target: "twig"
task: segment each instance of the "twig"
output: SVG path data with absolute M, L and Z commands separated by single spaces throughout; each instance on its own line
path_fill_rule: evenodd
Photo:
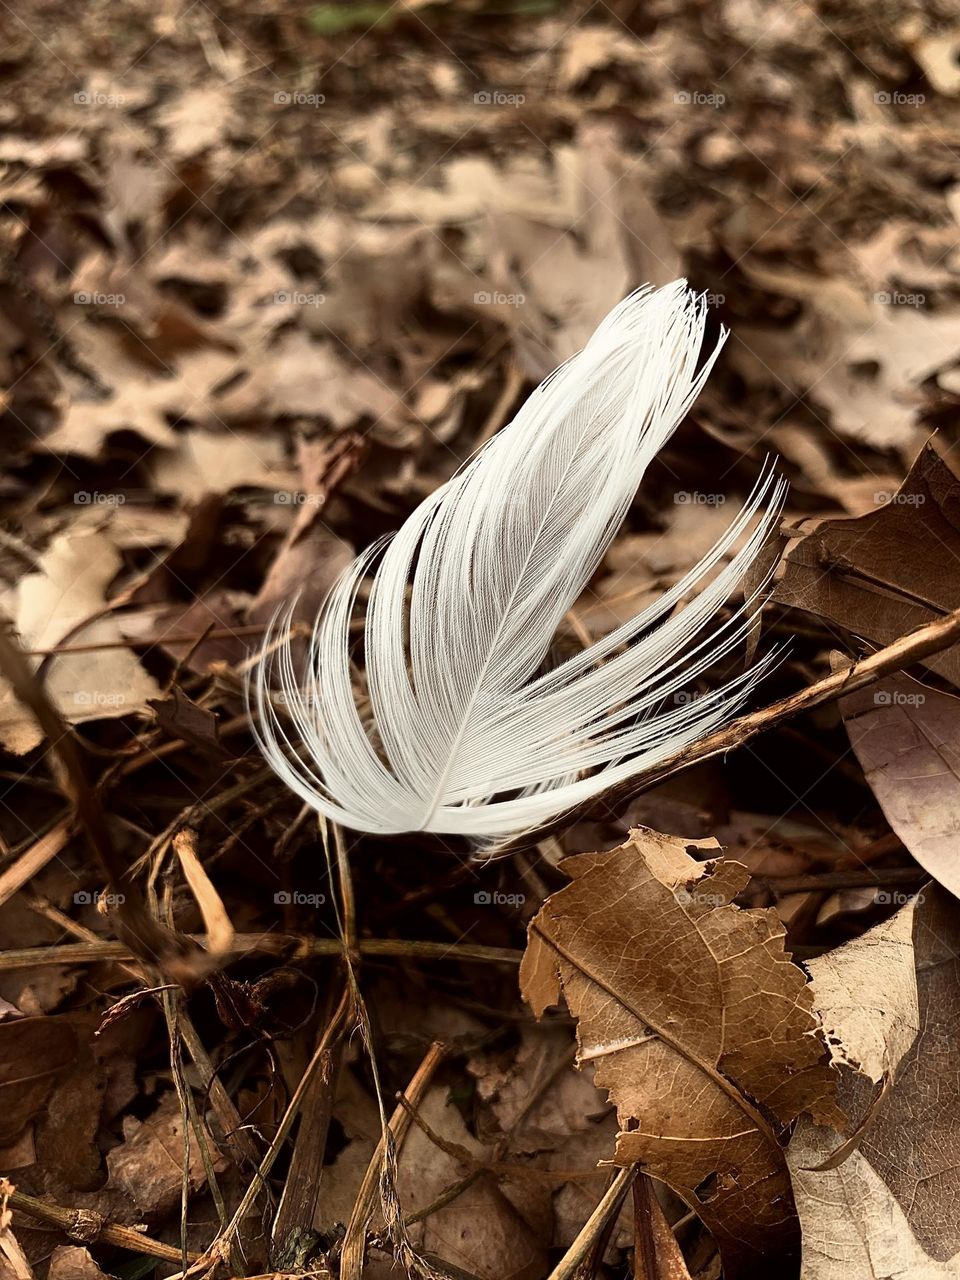
M 412 1122 L 410 1111 L 398 1104 L 366 1170 L 347 1228 L 341 1255 L 341 1280 L 360 1280 L 363 1270 L 367 1228 L 375 1210 L 375 1197 L 380 1186 L 384 1162 L 389 1153 L 388 1146 L 392 1144 L 394 1151 L 401 1145 Z M 436 1041 L 431 1045 L 405 1091 L 405 1100 L 414 1108 L 418 1107 L 435 1072 L 446 1052 L 446 1046 Z
M 9 867 L 0 876 L 0 904 L 4 903 L 36 874 L 64 848 L 72 833 L 72 820 L 68 819 L 59 823 L 38 839 Z
M 341 1032 L 326 1049 L 306 1093 L 301 1109 L 301 1119 L 293 1149 L 290 1165 L 271 1230 L 271 1256 L 275 1262 L 294 1231 L 312 1227 L 317 1215 L 321 1184 L 321 1176 L 343 1051 L 343 1037 Z
M 249 1213 L 273 1166 L 289 1134 L 315 1072 L 325 1059 L 334 1040 L 342 1034 L 342 1027 L 348 1024 L 352 1016 L 352 999 L 349 992 L 345 991 L 343 999 L 317 1047 L 288 1105 L 269 1148 L 265 1154 L 254 1178 L 249 1185 L 230 1222 L 202 1256 L 205 1262 L 214 1263 L 228 1258 L 234 1238 L 245 1217 Z
M 233 1101 L 219 1077 L 182 1000 L 178 1009 L 179 1032 L 196 1070 L 201 1084 L 222 1128 L 224 1137 L 221 1143 L 237 1164 L 244 1160 L 255 1167 L 258 1157 L 258 1149 L 246 1129 Z
M 394 939 L 361 939 L 356 946 L 361 956 L 384 956 L 414 959 L 460 961 L 519 965 L 523 954 L 520 950 L 474 944 Z M 96 963 L 110 960 L 129 961 L 135 954 L 126 944 L 116 941 L 99 941 L 20 949 L 0 952 L 0 971 L 46 965 Z M 300 957 L 343 955 L 343 944 L 337 939 L 304 938 L 296 935 L 265 932 L 261 934 L 236 934 L 230 954 L 231 958 L 256 953 L 279 955 L 291 952 Z M 206 944 L 205 935 L 185 935 L 198 944 Z
M 631 1185 L 638 1173 L 638 1166 L 634 1165 L 618 1171 L 610 1186 L 562 1259 L 550 1274 L 547 1280 L 574 1280 L 578 1275 L 581 1265 L 591 1252 L 595 1243 L 606 1229 L 608 1222 L 615 1218 Z
M 919 628 L 847 667 L 761 709 L 738 717 L 724 727 L 681 749 L 646 772 L 612 788 L 602 797 L 608 804 L 636 794 L 695 764 L 742 747 L 746 742 L 802 713 L 868 686 L 923 659 L 944 651 L 960 641 L 960 608 Z M 537 838 L 542 839 L 545 832 L 539 831 Z
M 236 627 L 210 628 L 202 632 L 161 634 L 151 637 L 139 637 L 133 636 L 119 640 L 84 643 L 71 645 L 63 644 L 47 648 L 24 650 L 26 657 L 43 657 L 106 651 L 117 649 L 131 649 L 176 644 L 194 644 L 201 640 L 214 639 L 243 638 L 264 633 L 269 623 L 240 625 Z M 298 634 L 310 634 L 305 624 L 296 624 L 290 630 L 291 636 L 299 626 Z
M 48 1224 L 62 1229 L 68 1237 L 83 1245 L 98 1241 L 179 1264 L 182 1256 L 179 1248 L 157 1241 L 133 1228 L 106 1222 L 99 1213 L 92 1210 L 64 1208 L 14 1190 L 9 1197 L 11 1207 Z M 201 1255 L 189 1254 L 189 1261 L 194 1261 Z
M 98 795 L 88 780 L 71 732 L 28 664 L 21 650 L 4 631 L 0 631 L 0 669 L 8 680 L 15 696 L 33 714 L 46 738 L 46 748 L 64 792 L 72 802 L 90 851 L 102 872 L 116 903 L 115 914 L 119 930 L 137 957 L 160 968 L 163 973 L 181 982 L 194 981 L 209 963 L 195 943 L 167 929 L 150 914 L 142 898 L 133 885 L 130 872 L 113 841 L 106 815 Z
M 828 891 L 838 889 L 866 887 L 879 888 L 890 885 L 919 883 L 930 877 L 921 866 L 900 867 L 829 872 L 790 876 L 757 876 L 752 878 L 745 893 L 758 889 L 765 889 L 776 895 L 810 891 Z

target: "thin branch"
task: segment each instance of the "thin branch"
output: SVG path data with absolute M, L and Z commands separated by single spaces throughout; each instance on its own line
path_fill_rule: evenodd
M 243 1221 L 252 1208 L 258 1194 L 266 1185 L 266 1180 L 275 1161 L 288 1137 L 314 1074 L 326 1061 L 332 1044 L 352 1018 L 352 997 L 347 991 L 318 1045 L 287 1107 L 272 1141 L 230 1222 L 202 1255 L 205 1262 L 213 1263 L 227 1260 L 234 1240 Z
M 98 795 L 89 782 L 72 733 L 25 658 L 22 650 L 5 631 L 0 630 L 0 669 L 9 682 L 17 700 L 29 709 L 46 737 L 46 751 L 59 784 L 72 803 L 92 856 L 100 868 L 116 904 L 113 913 L 120 932 L 138 958 L 155 965 L 166 975 L 180 982 L 194 982 L 209 966 L 209 960 L 193 942 L 168 930 L 150 914 L 131 877 L 131 870 L 115 846 L 106 813 Z
M 658 767 L 657 774 L 668 774 L 739 747 L 752 738 L 804 712 L 873 684 L 883 678 L 949 648 L 960 641 L 960 608 L 943 617 L 928 623 L 846 668 L 832 673 L 819 681 L 760 710 L 739 717 L 723 728 L 678 752 Z
M 608 1189 L 562 1259 L 550 1274 L 547 1280 L 575 1280 L 585 1259 L 590 1255 L 595 1243 L 605 1231 L 609 1222 L 618 1214 L 627 1193 L 638 1172 L 638 1165 L 619 1170 Z
M 11 1207 L 33 1218 L 63 1230 L 70 1239 L 84 1245 L 99 1241 L 108 1244 L 175 1263 L 180 1263 L 182 1256 L 179 1248 L 153 1239 L 133 1228 L 107 1222 L 94 1210 L 64 1208 L 14 1190 L 7 1199 Z M 189 1254 L 189 1261 L 194 1261 L 201 1255 Z
M 396 1153 L 412 1123 L 410 1112 L 398 1104 L 366 1170 L 346 1231 L 341 1254 L 340 1280 L 360 1280 L 365 1256 L 367 1228 L 375 1210 L 377 1193 L 381 1186 L 385 1160 Z M 446 1046 L 439 1042 L 433 1042 L 405 1091 L 405 1101 L 414 1108 L 418 1107 L 435 1072 L 447 1052 Z
M 854 692 L 949 648 L 960 641 L 960 608 L 919 628 L 847 667 L 761 709 L 738 717 L 722 728 L 681 749 L 649 770 L 613 787 L 600 798 L 610 805 L 635 795 L 696 764 L 739 748 L 760 734 L 778 726 L 800 714 Z M 536 833 L 537 840 L 570 822 L 567 815 Z M 504 846 L 498 853 L 506 853 L 512 846 Z M 517 846 L 525 842 L 518 838 Z
M 361 956 L 403 957 L 409 959 L 460 961 L 519 965 L 523 954 L 520 950 L 475 944 L 393 939 L 360 939 L 357 945 Z M 134 952 L 122 942 L 104 940 L 0 952 L 0 971 L 46 965 L 96 963 L 112 960 L 128 961 L 134 958 Z M 292 953 L 294 958 L 343 955 L 343 945 L 339 940 L 307 938 L 296 935 L 265 932 L 261 934 L 236 934 L 228 959 L 253 953 L 280 955 Z M 198 944 L 205 944 L 205 935 L 185 935 Z

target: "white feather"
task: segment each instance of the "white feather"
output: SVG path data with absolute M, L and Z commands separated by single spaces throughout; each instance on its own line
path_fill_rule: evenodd
M 781 505 L 784 485 L 767 469 L 722 538 L 685 577 L 640 614 L 571 659 L 542 670 L 557 627 L 591 578 L 628 510 L 648 464 L 686 414 L 708 375 L 726 334 L 698 370 L 707 307 L 680 280 L 656 291 L 644 289 L 627 298 L 603 321 L 583 351 L 548 376 L 511 423 L 414 511 L 393 539 L 371 547 L 344 573 L 319 611 L 303 676 L 295 672 L 289 643 L 258 665 L 253 685 L 262 751 L 275 770 L 305 802 L 347 827 L 375 833 L 418 831 L 461 834 L 487 841 L 533 828 L 644 770 L 720 724 L 739 706 L 766 664 L 751 669 L 707 696 L 663 709 L 664 700 L 746 639 L 759 593 L 704 638 L 704 630 L 753 562 Z M 354 693 L 350 638 L 358 588 L 371 575 L 363 637 L 369 716 L 362 718 Z M 278 713 L 268 688 L 275 667 L 291 727 Z M 721 563 L 766 503 L 766 512 L 723 568 Z M 280 618 L 266 642 L 269 653 L 287 619 Z M 696 595 L 694 585 L 714 574 Z

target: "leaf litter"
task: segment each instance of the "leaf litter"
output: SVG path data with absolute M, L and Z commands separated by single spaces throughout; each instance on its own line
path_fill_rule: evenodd
M 759 646 L 790 640 L 756 707 L 815 683 L 958 607 L 956 400 L 960 388 L 956 24 L 948 8 L 805 5 L 776 13 L 751 2 L 600 7 L 451 0 L 434 4 L 87 9 L 66 24 L 44 5 L 2 19 L 8 94 L 0 156 L 0 407 L 4 420 L 0 565 L 5 615 L 65 739 L 82 757 L 82 790 L 5 676 L 0 692 L 0 1094 L 4 1099 L 0 1269 L 21 1279 L 176 1274 L 187 1263 L 218 1275 L 396 1273 L 480 1277 L 802 1275 L 803 1280 L 956 1276 L 956 669 L 954 644 L 624 798 L 611 796 L 495 863 L 409 836 L 387 843 L 323 830 L 261 765 L 248 731 L 242 684 L 273 610 L 298 590 L 303 631 L 338 569 L 453 474 L 630 287 L 686 274 L 733 336 L 710 384 L 652 470 L 605 562 L 560 631 L 557 658 L 578 651 L 672 586 L 716 536 L 770 450 L 792 486 Z M 376 1151 L 402 1090 L 412 1091 L 392 1169 Z M 123 923 L 134 905 L 163 929 L 148 943 Z M 367 1232 L 349 1234 L 363 1187 L 371 1188 Z M 710 690 L 712 676 L 673 695 L 679 705 Z

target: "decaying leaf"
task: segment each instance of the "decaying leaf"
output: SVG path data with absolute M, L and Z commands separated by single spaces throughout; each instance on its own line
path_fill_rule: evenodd
M 167 1212 L 179 1201 L 183 1177 L 183 1120 L 176 1095 L 168 1094 L 150 1117 L 141 1122 L 129 1116 L 124 1119 L 123 1128 L 124 1142 L 107 1154 L 108 1176 L 106 1192 L 121 1201 L 134 1205 L 139 1213 L 147 1216 Z M 190 1156 L 187 1171 L 189 1186 L 194 1190 L 204 1185 L 207 1177 L 203 1156 L 195 1136 L 191 1131 Z M 207 1129 L 203 1129 L 203 1137 L 213 1168 L 219 1172 L 226 1168 L 226 1162 Z
M 956 896 L 960 894 L 960 699 L 899 674 L 843 699 L 840 705 L 851 744 L 887 821 L 919 864 Z
M 577 855 L 562 864 L 574 883 L 550 898 L 532 923 L 521 973 L 522 992 L 539 1015 L 562 995 L 577 1020 L 581 1062 L 594 1063 L 596 1084 L 608 1089 L 617 1106 L 621 1129 L 613 1159 L 621 1165 L 639 1161 L 643 1169 L 671 1186 L 700 1215 L 717 1238 L 729 1277 L 765 1273 L 764 1252 L 797 1246 L 797 1233 L 781 1139 L 782 1128 L 806 1110 L 826 1123 L 843 1123 L 833 1097 L 835 1083 L 817 1027 L 806 977 L 783 950 L 783 930 L 775 911 L 743 911 L 730 903 L 750 875 L 741 865 L 716 858 L 697 862 L 691 851 L 707 858 L 720 849 L 715 841 L 690 842 L 638 828 L 624 845 L 609 852 Z
M 835 1063 L 855 1069 L 875 1083 L 892 1074 L 919 1033 L 919 1012 L 913 946 L 915 900 L 911 900 L 891 918 L 871 928 L 863 936 L 808 962 L 813 981 L 815 1007 Z
M 78 1045 L 76 1034 L 69 1017 L 33 1017 L 4 1020 L 0 1027 L 0 1147 L 10 1146 L 42 1110 L 60 1078 L 70 1067 L 77 1055 Z
M 803 1234 L 803 1280 L 870 1280 L 891 1275 L 900 1280 L 944 1280 L 960 1276 L 960 1230 L 954 1210 L 960 1190 L 960 1166 L 956 1154 L 960 1123 L 960 1088 L 954 1050 L 960 1025 L 960 935 L 953 898 L 936 887 L 926 890 L 890 920 L 832 954 L 810 962 L 816 1007 L 829 1031 L 837 1062 L 845 1067 L 842 1093 L 863 1107 L 871 1095 L 847 1064 L 859 1065 L 862 1074 L 876 1081 L 884 1071 L 893 1073 L 894 1083 L 853 1152 L 836 1168 L 818 1168 L 840 1145 L 839 1133 L 801 1121 L 787 1152 Z
M 51 1257 L 47 1280 L 105 1280 L 106 1274 L 97 1264 L 87 1249 L 79 1246 L 57 1246 Z
M 204 754 L 222 758 L 226 753 L 221 742 L 219 720 L 215 713 L 197 704 L 176 685 L 164 699 L 151 699 L 148 704 L 155 712 L 158 724 L 173 736 L 188 741 Z
M 24 576 L 17 585 L 13 601 L 15 621 L 25 648 L 46 650 L 62 642 L 90 646 L 102 643 L 105 647 L 51 657 L 46 668 L 46 688 L 67 721 L 75 723 L 127 715 L 145 707 L 148 698 L 160 696 L 159 685 L 130 651 L 109 647 L 121 638 L 120 626 L 107 607 L 107 589 L 121 567 L 122 558 L 107 533 L 83 529 L 58 536 L 39 560 L 38 571 Z M 7 748 L 20 753 L 34 747 L 42 735 L 34 720 L 7 694 L 0 702 L 0 737 Z
M 855 519 L 823 520 L 787 552 L 783 579 L 774 590 L 774 599 L 782 604 L 805 609 L 881 646 L 960 605 L 960 577 L 944 571 L 944 565 L 960 560 L 960 481 L 928 443 L 896 494 L 877 492 L 878 510 Z M 924 660 L 930 668 L 960 686 L 960 654 L 955 647 Z

